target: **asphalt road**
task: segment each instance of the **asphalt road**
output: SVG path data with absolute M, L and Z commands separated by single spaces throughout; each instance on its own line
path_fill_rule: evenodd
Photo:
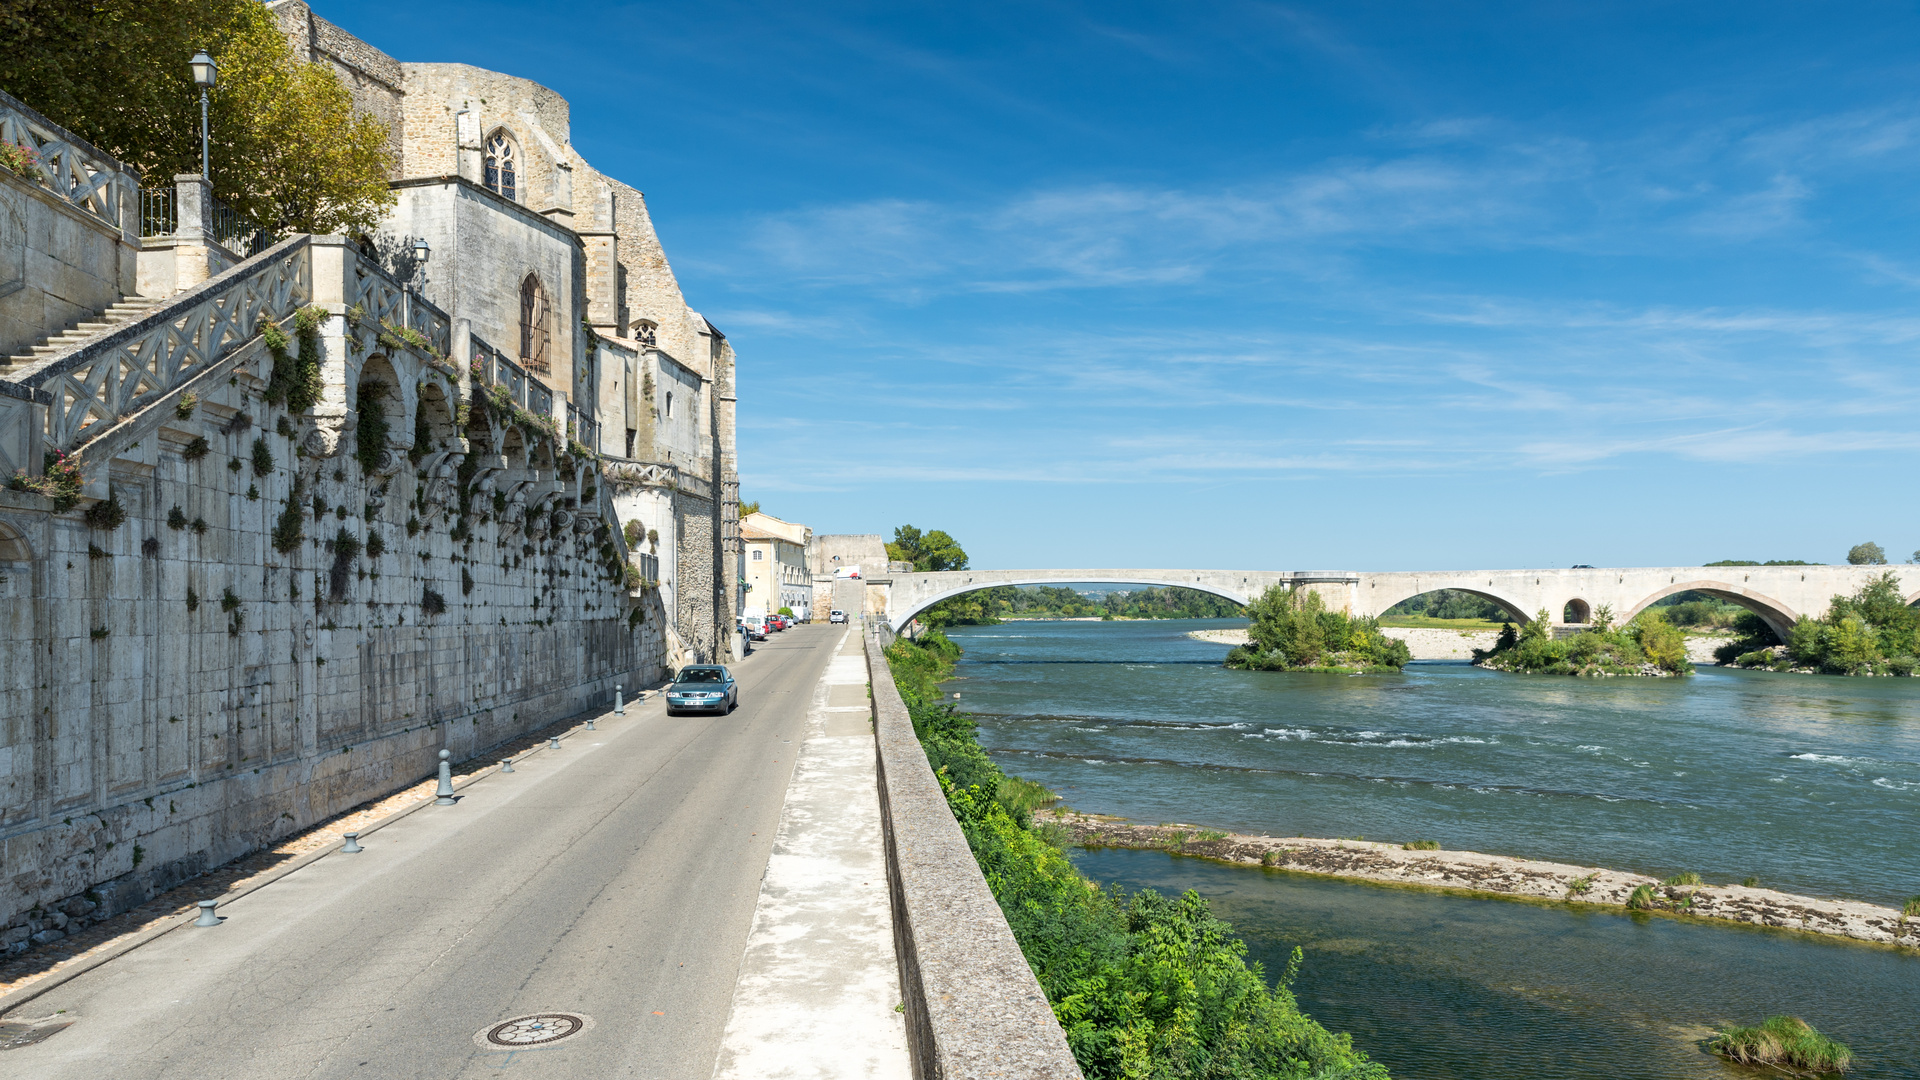
M 655 697 L 515 766 L 465 787 L 457 807 L 426 807 L 368 837 L 364 854 L 333 854 L 224 908 L 222 927 L 177 930 L 26 1005 L 8 1020 L 64 1012 L 76 1022 L 42 1042 L 0 1054 L 0 1078 L 281 1078 L 656 1077 L 707 1080 L 712 1070 L 812 692 L 846 627 L 811 624 L 775 635 L 735 669 L 742 686 L 741 707 L 729 717 L 668 717 Z M 586 1015 L 593 1027 L 546 1047 L 509 1050 L 476 1045 L 475 1034 L 508 1019 L 545 1010 Z

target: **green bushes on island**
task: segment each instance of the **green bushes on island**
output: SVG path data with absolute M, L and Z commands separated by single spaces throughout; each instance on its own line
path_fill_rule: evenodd
M 1707 1046 L 1715 1054 L 1742 1065 L 1773 1068 L 1794 1075 L 1818 1076 L 1846 1072 L 1852 1064 L 1852 1053 L 1849 1048 L 1825 1036 L 1797 1017 L 1776 1015 L 1752 1027 L 1732 1027 L 1711 1039 Z
M 1613 627 L 1609 610 L 1604 606 L 1596 610 L 1589 628 L 1561 639 L 1551 635 L 1549 614 L 1543 609 L 1517 633 L 1510 624 L 1504 627 L 1492 650 L 1474 650 L 1474 664 L 1502 671 L 1577 676 L 1637 675 L 1658 676 L 1692 674 L 1694 669 L 1688 660 L 1684 635 L 1656 609 L 1647 609 L 1625 626 Z
M 1054 799 L 1042 786 L 1005 775 L 979 747 L 973 720 L 942 699 L 937 683 L 949 675 L 960 649 L 937 631 L 888 647 L 888 662 L 922 745 L 981 869 L 1089 1080 L 1190 1077 L 1223 1080 L 1387 1080 L 1387 1070 L 1352 1048 L 1349 1035 L 1332 1033 L 1300 1012 L 1289 988 L 1303 954 L 1295 948 L 1286 972 L 1272 985 L 1228 924 L 1212 916 L 1207 901 L 1191 890 L 1176 898 L 1145 890 L 1129 895 L 1118 887 L 1103 890 L 1080 874 L 1065 856 L 1066 834 L 1060 827 L 1033 823 L 1032 811 Z
M 1310 588 L 1295 589 L 1276 584 L 1247 606 L 1249 644 L 1230 650 L 1225 662 L 1228 668 L 1267 671 L 1315 671 L 1344 673 L 1398 670 L 1411 660 L 1406 642 L 1382 634 L 1377 619 L 1357 618 L 1327 608 L 1321 595 Z
M 1852 596 L 1834 596 L 1826 616 L 1816 619 L 1802 616 L 1782 644 L 1769 627 L 1755 616 L 1740 621 L 1735 628 L 1740 637 L 1716 650 L 1716 660 L 1725 665 L 1749 668 L 1850 675 L 1913 675 L 1920 664 L 1920 612 L 1906 604 L 1897 575 L 1891 570 L 1870 580 Z

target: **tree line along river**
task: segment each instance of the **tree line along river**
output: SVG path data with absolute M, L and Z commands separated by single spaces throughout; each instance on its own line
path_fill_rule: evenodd
M 1351 676 L 1230 671 L 1219 666 L 1227 648 L 1190 639 L 1187 630 L 1244 625 L 1230 620 L 1148 622 L 1018 622 L 948 631 L 965 652 L 950 687 L 981 720 L 981 739 L 1006 771 L 1045 783 L 1081 811 L 1255 833 L 1440 841 L 1443 846 L 1664 875 L 1693 870 L 1712 882 L 1755 878 L 1772 889 L 1897 905 L 1920 891 L 1920 682 L 1790 675 L 1705 668 L 1689 679 L 1578 679 L 1498 674 L 1459 663 L 1413 663 L 1400 675 Z M 1274 972 L 1295 944 L 1309 953 L 1297 988 L 1303 1008 L 1389 1065 L 1396 1077 L 1724 1077 L 1736 1074 L 1698 1047 L 1714 1027 L 1793 1012 L 1855 1048 L 1858 1077 L 1920 1077 L 1920 953 L 1783 933 L 1560 905 L 1496 901 L 1224 866 L 1147 851 L 1075 852 L 1088 875 L 1132 888 L 1201 889 Z

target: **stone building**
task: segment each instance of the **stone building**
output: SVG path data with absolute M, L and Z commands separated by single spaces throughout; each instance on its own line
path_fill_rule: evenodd
M 317 15 L 303 0 L 270 3 L 298 57 L 332 65 L 352 91 L 357 107 L 385 120 L 392 135 L 398 205 L 364 246 L 397 278 L 414 283 L 453 319 L 454 356 L 497 355 L 551 389 L 570 434 L 602 456 L 624 521 L 636 521 L 662 551 L 657 579 L 688 657 L 725 658 L 733 646 L 739 559 L 735 358 L 728 338 L 688 306 L 659 241 L 640 191 L 593 168 L 570 144 L 568 102 L 531 80 L 462 64 L 400 62 Z M 422 265 L 413 254 L 423 240 L 430 255 Z
M 26 283 L 0 296 L 0 465 L 17 480 L 0 492 L 0 954 L 51 941 L 192 875 L 429 774 L 441 749 L 461 759 L 659 679 L 675 664 L 730 655 L 739 585 L 734 359 L 727 337 L 685 305 L 637 191 L 594 172 L 568 145 L 566 101 L 528 81 L 461 65 L 401 64 L 290 0 L 270 6 L 303 56 L 335 66 L 363 108 L 389 123 L 399 205 L 372 237 L 298 236 L 242 244 L 219 230 L 204 180 L 173 177 L 175 215 L 159 227 L 142 212 L 141 188 L 168 188 L 168 178 L 143 178 L 1 94 L 0 136 L 37 147 L 46 175 L 0 170 L 0 210 L 22 226 L 0 250 L 0 275 Z
M 806 555 L 812 531 L 809 527 L 757 512 L 747 516 L 742 522 L 744 577 L 747 589 L 742 608 L 748 613 L 769 614 L 788 608 L 802 621 L 812 618 L 814 586 Z

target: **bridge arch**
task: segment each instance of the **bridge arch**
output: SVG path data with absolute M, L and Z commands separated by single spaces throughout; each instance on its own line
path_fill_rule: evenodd
M 1520 602 L 1484 587 L 1477 588 L 1465 585 L 1442 584 L 1408 591 L 1403 595 L 1394 596 L 1393 590 L 1387 593 L 1392 599 L 1384 603 L 1374 600 L 1370 606 L 1378 612 L 1383 613 L 1411 598 L 1445 590 L 1467 593 L 1489 601 L 1500 607 L 1520 627 L 1534 620 L 1532 614 L 1526 611 Z
M 1148 578 L 1144 576 L 1128 577 L 1081 576 L 1061 577 L 1029 577 L 981 581 L 952 588 L 925 599 L 914 601 L 911 607 L 891 620 L 890 627 L 897 634 L 922 612 L 947 599 L 993 588 L 1032 585 L 1062 585 L 1079 583 L 1133 585 L 1161 588 L 1179 588 L 1208 593 L 1228 600 L 1244 607 L 1249 603 L 1249 597 L 1199 581 L 1184 581 Z
M 1667 585 L 1652 593 L 1618 618 L 1621 623 L 1629 621 L 1661 599 L 1681 592 L 1695 591 L 1734 603 L 1757 615 L 1768 624 L 1782 642 L 1787 641 L 1792 627 L 1799 620 L 1799 615 L 1786 605 L 1770 597 L 1730 583 L 1710 580 L 1697 580 Z

